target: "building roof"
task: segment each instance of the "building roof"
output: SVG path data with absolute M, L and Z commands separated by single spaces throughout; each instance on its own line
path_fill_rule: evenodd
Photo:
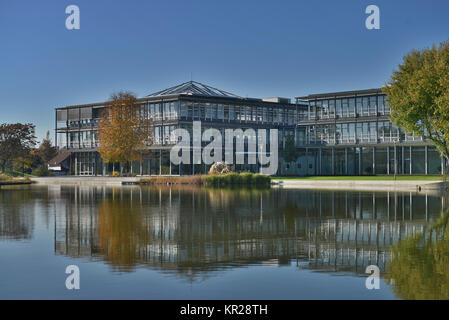
M 301 100 L 308 100 L 324 98 L 333 97 L 344 97 L 348 96 L 365 95 L 378 94 L 382 94 L 382 89 L 378 88 L 374 88 L 372 89 L 360 90 L 350 91 L 334 92 L 330 93 L 312 94 L 311 94 L 307 96 L 300 97 L 296 97 L 296 99 Z
M 159 96 L 179 94 L 194 95 L 207 96 L 218 97 L 241 98 L 241 97 L 236 95 L 213 87 L 197 82 L 193 81 L 189 81 L 176 86 L 153 93 L 146 97 L 154 97 Z
M 70 157 L 71 153 L 69 152 L 62 152 L 48 162 L 49 165 L 51 166 L 55 166 L 59 165 L 63 162 Z

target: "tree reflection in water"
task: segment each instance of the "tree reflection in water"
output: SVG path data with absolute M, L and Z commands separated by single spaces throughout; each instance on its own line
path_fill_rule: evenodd
M 386 279 L 393 284 L 393 289 L 396 295 L 403 299 L 449 299 L 449 211 L 448 210 L 427 230 L 410 237 L 400 242 L 392 248 L 392 258 Z

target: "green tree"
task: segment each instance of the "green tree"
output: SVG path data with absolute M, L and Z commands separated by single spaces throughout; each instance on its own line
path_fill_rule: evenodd
M 35 130 L 35 126 L 32 124 L 23 124 L 18 123 L 14 124 L 0 124 L 0 169 L 5 172 L 7 166 L 12 164 L 13 161 L 21 157 L 26 157 L 36 144 L 36 138 L 34 134 Z
M 48 131 L 47 130 L 46 137 L 42 141 L 38 149 L 37 148 L 37 153 L 44 163 L 45 164 L 46 164 L 57 155 L 57 151 L 56 147 L 53 146 L 52 143 L 50 136 L 50 132 Z
M 412 133 L 423 136 L 430 140 L 444 157 L 449 161 L 449 41 L 441 43 L 437 48 L 435 45 L 431 48 L 420 50 L 413 50 L 403 58 L 403 62 L 393 73 L 390 80 L 383 89 L 387 96 L 387 100 L 391 109 L 391 118 L 394 123 Z

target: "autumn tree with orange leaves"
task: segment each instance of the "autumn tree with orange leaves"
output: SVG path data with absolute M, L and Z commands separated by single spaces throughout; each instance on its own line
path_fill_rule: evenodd
M 98 151 L 106 163 L 121 163 L 121 173 L 122 175 L 124 165 L 132 161 L 141 161 L 148 149 L 152 144 L 152 140 L 151 120 L 147 119 L 142 111 L 142 106 L 138 104 L 135 96 L 127 92 L 120 92 L 112 95 L 111 100 L 106 106 L 99 124 L 99 145 Z

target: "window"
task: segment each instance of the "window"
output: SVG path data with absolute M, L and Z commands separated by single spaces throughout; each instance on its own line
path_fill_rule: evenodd
M 377 140 L 377 122 L 372 122 L 368 123 L 370 124 L 370 141 L 372 142 Z
M 229 107 L 228 105 L 224 105 L 223 108 L 223 114 L 224 120 L 229 120 Z
M 355 132 L 355 123 L 349 123 L 348 128 L 348 139 L 350 139 L 350 141 L 354 141 L 355 137 L 356 137 Z
M 229 120 L 231 121 L 235 120 L 235 107 L 232 105 L 230 105 L 229 108 Z
M 316 103 L 315 101 L 311 101 L 310 103 L 310 107 L 309 120 L 315 119 L 316 117 Z
M 355 103 L 355 98 L 350 98 L 349 101 L 349 115 L 351 116 L 355 116 L 356 112 Z
M 338 117 L 342 117 L 342 101 L 341 99 L 337 99 L 336 102 L 336 114 Z
M 220 104 L 218 104 L 217 107 L 217 119 L 222 120 L 225 118 L 224 113 L 224 105 Z
M 348 99 L 343 99 L 342 102 L 342 109 L 343 117 L 348 117 L 349 108 Z
M 357 115 L 362 115 L 362 98 L 356 98 L 356 109 Z
M 321 118 L 322 116 L 322 101 L 317 101 L 316 104 L 316 116 L 317 118 Z
M 334 118 L 335 116 L 335 100 L 329 100 L 329 117 Z
M 329 116 L 329 109 L 328 100 L 323 100 L 322 103 L 322 117 L 324 118 L 328 118 Z
M 378 112 L 383 115 L 384 113 L 385 115 L 384 104 L 384 96 L 378 96 Z
M 363 113 L 364 115 L 368 115 L 369 113 L 369 98 L 367 97 L 363 97 L 362 101 L 363 105 Z
M 370 114 L 372 115 L 376 115 L 377 113 L 377 100 L 376 96 L 373 96 L 369 98 L 370 110 Z

